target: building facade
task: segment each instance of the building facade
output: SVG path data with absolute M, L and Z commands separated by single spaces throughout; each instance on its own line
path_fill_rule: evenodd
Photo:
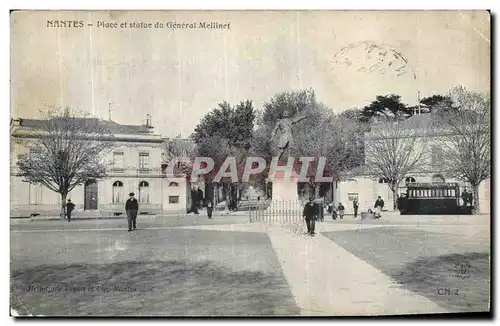
M 432 114 L 419 114 L 411 117 L 404 122 L 406 128 L 416 139 L 414 150 L 424 149 L 425 152 L 418 167 L 406 174 L 399 184 L 396 196 L 406 193 L 408 183 L 459 183 L 460 192 L 466 188 L 470 192 L 472 188 L 469 183 L 447 176 L 442 165 L 447 163 L 441 161 L 439 153 L 441 150 L 442 144 L 443 130 L 431 130 L 429 133 L 429 126 L 432 118 Z M 341 182 L 334 183 L 334 199 L 335 203 L 343 203 L 346 209 L 346 214 L 352 214 L 354 210 L 351 202 L 356 198 L 359 202 L 359 211 L 365 211 L 373 208 L 376 199 L 379 195 L 384 199 L 385 205 L 384 210 L 390 211 L 394 211 L 393 204 L 393 193 L 385 179 L 371 175 L 365 172 L 360 172 L 358 176 Z M 490 214 L 490 178 L 480 183 L 479 190 L 480 214 Z M 367 143 L 372 139 L 373 135 L 369 133 L 365 135 L 365 148 L 370 145 Z M 405 133 L 401 133 L 400 136 L 405 138 Z M 419 128 L 427 132 L 419 132 Z M 370 154 L 365 151 L 365 156 Z
M 67 195 L 75 205 L 75 218 L 80 214 L 87 215 L 108 216 L 125 214 L 125 203 L 130 192 L 134 193 L 139 202 L 139 214 L 158 214 L 185 213 L 189 188 L 185 176 L 178 173 L 168 179 L 162 168 L 162 155 L 164 140 L 150 125 L 124 125 L 111 121 L 101 121 L 113 135 L 113 144 L 111 150 L 106 153 L 105 160 L 108 164 L 107 178 L 99 179 L 89 179 L 84 184 L 77 186 Z M 16 162 L 31 151 L 28 142 L 40 136 L 39 129 L 40 120 L 28 119 L 18 119 L 11 122 L 11 183 L 10 187 L 11 201 L 11 217 L 25 217 L 33 214 L 48 215 L 59 215 L 61 204 L 61 198 L 59 194 L 39 184 L 32 184 L 23 181 L 17 170 Z

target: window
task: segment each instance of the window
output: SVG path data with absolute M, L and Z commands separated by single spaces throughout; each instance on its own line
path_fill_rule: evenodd
M 431 164 L 434 168 L 435 167 L 440 165 L 440 157 L 442 150 L 439 146 L 432 146 L 431 149 Z
M 116 181 L 113 183 L 112 196 L 112 203 L 116 204 L 119 203 L 123 203 L 123 183 L 120 181 Z
M 38 205 L 42 203 L 42 185 L 38 184 L 31 184 L 30 182 L 29 187 L 29 203 L 34 205 Z
M 177 187 L 180 185 L 176 182 L 170 182 L 169 187 Z
M 357 193 L 348 193 L 348 201 L 360 200 L 359 199 L 359 194 Z
M 124 153 L 122 152 L 114 152 L 113 155 L 113 170 L 118 171 L 123 171 L 124 169 Z
M 175 204 L 179 203 L 179 196 L 169 196 L 169 204 Z
M 405 184 L 407 185 L 411 183 L 415 183 L 416 182 L 415 178 L 411 177 L 407 177 L 406 179 L 405 177 Z
M 432 183 L 444 183 L 445 181 L 444 177 L 443 176 L 439 174 L 434 174 L 436 175 L 433 175 L 432 179 Z
M 149 183 L 145 181 L 141 181 L 139 184 L 139 202 L 144 203 L 149 203 Z
M 141 170 L 145 170 L 149 169 L 149 153 L 145 152 L 140 152 L 139 155 L 139 169 Z

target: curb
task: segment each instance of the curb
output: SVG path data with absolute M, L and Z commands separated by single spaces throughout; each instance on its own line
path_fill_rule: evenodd
M 12 222 L 27 222 L 50 221 L 68 221 L 65 219 L 61 219 L 60 217 L 48 216 L 46 217 L 25 217 L 21 218 L 15 217 L 11 217 L 10 220 Z M 192 215 L 194 214 L 173 214 L 171 215 L 138 215 L 137 218 L 142 220 L 145 219 L 177 218 L 200 217 L 206 216 L 206 214 Z M 94 220 L 125 220 L 128 218 L 125 216 L 110 216 L 88 217 L 78 217 L 74 216 L 71 221 Z M 248 217 L 248 214 L 213 214 L 214 217 Z

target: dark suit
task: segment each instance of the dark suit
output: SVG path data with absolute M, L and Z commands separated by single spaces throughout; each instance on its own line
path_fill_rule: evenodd
M 73 211 L 75 207 L 75 206 L 72 202 L 68 202 L 66 205 L 66 213 L 68 220 L 69 223 L 71 219 L 72 210 Z
M 213 211 L 213 201 L 211 200 L 207 200 L 207 214 L 209 219 L 211 219 Z
M 126 202 L 126 203 L 125 207 L 127 216 L 128 224 L 128 230 L 136 229 L 136 222 L 138 210 L 139 207 L 138 202 L 136 198 L 129 198 Z
M 314 202 L 308 202 L 304 207 L 303 213 L 303 217 L 305 218 L 307 226 L 307 230 L 309 234 L 314 234 L 315 226 L 315 220 L 317 212 L 317 208 Z

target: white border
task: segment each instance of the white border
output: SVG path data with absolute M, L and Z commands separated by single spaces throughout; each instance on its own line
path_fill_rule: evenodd
M 0 207 L 2 222 L 7 224 L 2 228 L 3 236 L 0 237 L 3 241 L 1 261 L 6 262 L 10 261 L 10 240 L 8 220 L 9 214 L 8 208 L 9 196 L 9 162 L 6 157 L 10 155 L 9 146 L 10 140 L 7 125 L 10 121 L 9 98 L 9 84 L 8 80 L 9 72 L 9 9 L 139 9 L 278 9 L 333 9 L 340 10 L 393 9 L 400 10 L 421 9 L 425 10 L 432 9 L 492 9 L 497 15 L 500 1 L 496 0 L 484 1 L 479 0 L 471 1 L 441 1 L 431 0 L 409 1 L 358 1 L 354 0 L 344 1 L 319 1 L 315 0 L 301 1 L 268 1 L 257 0 L 245 2 L 229 1 L 213 1 L 209 3 L 201 1 L 186 0 L 174 2 L 170 1 L 154 1 L 148 0 L 134 1 L 120 1 L 114 2 L 102 0 L 93 0 L 70 3 L 66 0 L 52 1 L 32 1 L 3 1 L 1 14 L 2 26 L 0 34 L 2 38 L 2 61 L 1 98 L 4 102 L 2 113 L 3 133 L 0 138 L 3 154 L 1 180 L 2 194 L 3 201 Z M 13 323 L 14 319 L 7 316 L 7 307 L 9 307 L 9 264 L 2 264 L 3 268 L 0 291 L 2 301 L 0 306 L 4 312 L 1 319 L 8 318 L 7 323 Z M 495 202 L 500 203 L 498 191 L 495 196 Z M 344 323 L 349 321 L 333 320 L 332 323 Z M 492 92 L 498 94 L 498 83 Z M 270 323 L 256 320 L 259 325 Z M 105 325 L 105 321 L 92 324 Z M 495 139 L 495 144 L 498 144 L 498 139 Z M 134 319 L 133 323 L 140 323 Z M 387 321 L 383 320 L 379 321 L 383 323 Z M 43 323 L 51 324 L 50 321 Z M 499 114 L 497 114 L 497 123 Z

